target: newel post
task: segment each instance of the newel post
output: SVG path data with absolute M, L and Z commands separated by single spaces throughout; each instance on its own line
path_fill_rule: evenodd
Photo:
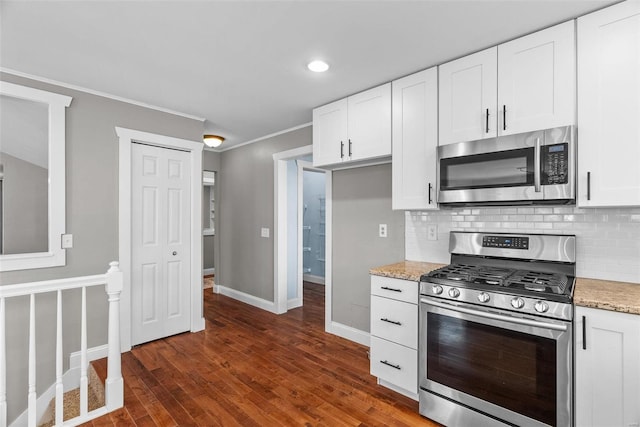
M 123 287 L 123 275 L 119 267 L 119 263 L 115 261 L 110 263 L 110 267 L 106 274 L 106 292 L 108 296 L 109 309 L 108 322 L 108 363 L 107 378 L 105 384 L 105 393 L 106 407 L 110 411 L 123 407 L 123 399 L 124 387 L 121 369 L 120 315 L 120 297 Z

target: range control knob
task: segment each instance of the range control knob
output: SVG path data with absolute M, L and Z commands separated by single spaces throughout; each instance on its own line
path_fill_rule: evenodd
M 525 303 L 523 299 L 521 298 L 516 297 L 511 300 L 511 304 L 513 308 L 520 309 L 524 307 Z
M 480 302 L 483 303 L 487 303 L 490 299 L 490 295 L 484 292 L 481 292 L 477 297 Z
M 549 307 L 548 304 L 542 301 L 537 301 L 534 305 L 534 309 L 538 312 L 540 313 L 544 313 L 548 311 Z
M 437 295 L 438 295 L 442 294 L 443 290 L 442 286 L 438 285 L 433 285 L 432 288 L 432 292 Z
M 460 295 L 460 291 L 456 288 L 450 288 L 448 292 L 449 296 L 452 298 L 456 298 Z

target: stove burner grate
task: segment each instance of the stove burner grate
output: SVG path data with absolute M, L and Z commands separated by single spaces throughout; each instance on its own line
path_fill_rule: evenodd
M 455 264 L 451 264 L 428 273 L 428 277 L 465 282 L 472 284 L 480 284 L 514 288 L 544 293 L 564 294 L 567 288 L 569 280 L 567 276 L 561 274 L 530 271 L 479 265 Z

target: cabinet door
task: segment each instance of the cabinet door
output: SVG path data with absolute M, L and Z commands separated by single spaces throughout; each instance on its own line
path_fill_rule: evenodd
M 437 95 L 437 67 L 429 69 L 392 82 L 392 209 L 437 209 L 435 198 L 436 194 L 437 138 L 437 110 L 438 106 Z
M 332 164 L 340 163 L 346 155 L 347 135 L 347 99 L 342 99 L 313 110 L 313 162 L 314 166 L 322 166 Z
M 439 146 L 458 142 L 475 140 L 497 136 L 496 106 L 497 102 L 497 48 L 494 47 L 439 66 Z
M 575 124 L 575 38 L 574 21 L 569 21 L 498 46 L 498 135 L 506 135 Z
M 609 206 L 640 206 L 640 112 L 640 1 L 627 1 L 593 13 L 578 19 L 578 127 L 579 131 L 578 170 L 578 205 L 582 207 Z
M 352 160 L 361 160 L 391 155 L 391 83 L 383 85 L 349 97 L 348 102 L 348 138 L 345 156 Z
M 576 346 L 575 389 L 576 426 L 587 427 L 629 426 L 638 425 L 640 419 L 640 316 L 603 310 L 580 307 L 576 307 Z M 586 349 L 583 348 L 583 333 L 586 338 Z

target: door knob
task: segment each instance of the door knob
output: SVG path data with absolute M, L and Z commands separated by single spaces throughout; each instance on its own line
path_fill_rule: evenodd
M 178 255 L 177 254 L 177 251 L 173 251 L 172 254 L 174 256 Z

